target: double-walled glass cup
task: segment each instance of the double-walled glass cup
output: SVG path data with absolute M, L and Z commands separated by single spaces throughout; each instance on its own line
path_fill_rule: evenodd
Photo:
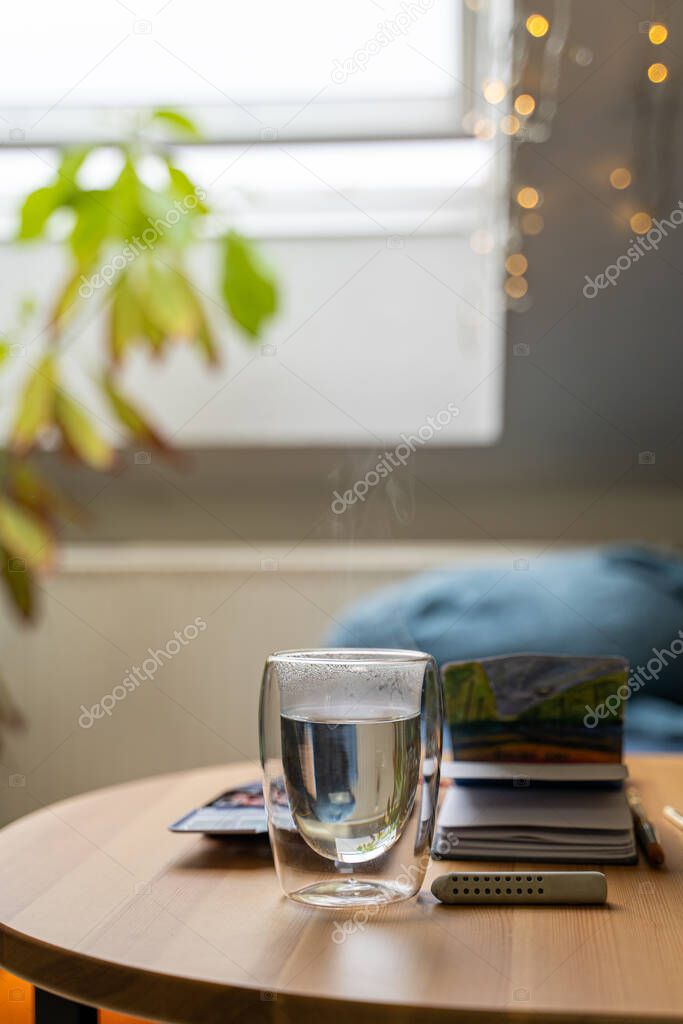
M 336 908 L 388 903 L 409 898 L 419 891 L 428 865 L 438 796 L 443 710 L 441 683 L 435 661 L 424 652 L 396 650 L 333 649 L 277 652 L 267 659 L 262 685 L 260 711 L 260 745 L 270 837 L 278 877 L 287 896 L 310 905 Z

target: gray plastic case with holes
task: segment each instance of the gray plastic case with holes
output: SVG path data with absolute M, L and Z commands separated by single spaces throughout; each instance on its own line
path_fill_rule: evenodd
M 531 871 L 520 873 L 449 873 L 435 879 L 431 887 L 432 894 L 443 903 L 452 904 L 595 904 L 604 903 L 607 896 L 607 883 L 603 873 L 592 871 Z

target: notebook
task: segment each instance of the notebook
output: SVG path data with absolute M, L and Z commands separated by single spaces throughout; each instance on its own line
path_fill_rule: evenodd
M 443 669 L 445 704 L 454 760 L 444 765 L 444 776 L 454 779 L 443 797 L 432 852 L 439 858 L 572 863 L 634 863 L 637 857 L 632 819 L 622 784 L 628 773 L 621 760 L 623 701 L 609 700 L 610 716 L 588 716 L 588 710 L 605 705 L 605 700 L 628 682 L 628 664 L 621 658 L 585 658 L 526 654 L 447 664 Z

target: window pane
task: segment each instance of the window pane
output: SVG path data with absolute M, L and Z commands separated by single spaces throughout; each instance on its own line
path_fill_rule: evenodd
M 240 104 L 277 101 L 303 103 L 353 98 L 438 97 L 455 94 L 458 84 L 459 4 L 454 0 L 288 0 L 260 0 L 217 2 L 213 0 L 86 0 L 34 0 L 30 4 L 14 5 L 0 40 L 0 57 L 3 68 L 0 105 L 27 104 L 47 110 L 52 104 L 67 105 L 224 104 L 228 98 Z

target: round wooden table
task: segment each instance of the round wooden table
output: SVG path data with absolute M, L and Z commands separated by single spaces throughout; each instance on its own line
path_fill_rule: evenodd
M 456 867 L 450 862 L 433 863 L 422 893 L 414 900 L 367 913 L 312 910 L 283 898 L 275 878 L 267 841 L 217 840 L 168 833 L 166 825 L 229 786 L 258 777 L 257 765 L 243 764 L 158 777 L 84 795 L 36 812 L 0 831 L 0 963 L 38 986 L 37 1012 L 49 1022 L 95 1020 L 94 1011 L 76 1006 L 76 1002 L 171 1022 L 318 1022 L 391 1020 L 405 1022 L 522 1020 L 604 1021 L 682 1020 L 683 1011 L 683 835 L 660 821 L 661 836 L 669 862 L 658 872 L 644 866 L 608 869 L 608 907 L 443 907 L 428 892 L 432 876 Z M 664 803 L 683 803 L 683 759 L 664 756 L 631 760 L 631 773 L 655 821 Z

